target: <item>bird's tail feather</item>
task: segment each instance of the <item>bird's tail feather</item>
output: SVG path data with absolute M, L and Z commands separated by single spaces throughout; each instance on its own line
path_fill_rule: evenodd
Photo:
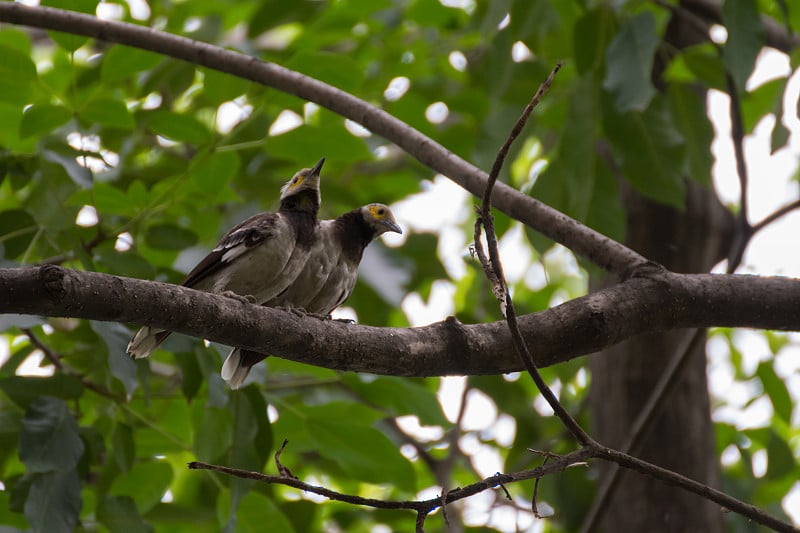
M 227 357 L 223 365 L 221 372 L 221 376 L 228 384 L 231 389 L 235 390 L 240 388 L 248 375 L 251 367 L 247 366 L 243 366 L 242 362 L 241 351 L 239 348 L 234 348 Z
M 171 331 L 157 329 L 146 326 L 140 329 L 133 337 L 129 343 L 126 350 L 133 358 L 137 359 L 146 357 L 156 349 L 169 335 Z

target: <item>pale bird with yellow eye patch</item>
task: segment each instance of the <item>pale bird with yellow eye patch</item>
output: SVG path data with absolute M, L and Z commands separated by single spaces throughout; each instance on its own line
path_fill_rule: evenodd
M 300 170 L 281 189 L 280 206 L 277 212 L 264 212 L 252 216 L 230 230 L 208 256 L 199 262 L 181 284 L 198 290 L 244 298 L 254 303 L 263 304 L 284 292 L 296 279 L 306 264 L 312 248 L 317 241 L 316 234 L 319 227 L 317 216 L 320 204 L 320 172 L 325 160 L 323 157 L 313 168 Z M 170 335 L 170 331 L 144 326 L 133 336 L 126 351 L 136 358 L 146 357 Z
M 264 305 L 300 308 L 309 313 L 328 315 L 351 295 L 357 279 L 358 269 L 364 250 L 370 242 L 383 233 L 390 232 L 403 233 L 389 207 L 383 204 L 372 203 L 346 213 L 332 220 L 321 221 L 306 263 L 294 282 L 282 293 L 269 301 Z M 252 366 L 264 359 L 265 355 L 252 351 L 235 348 L 223 364 L 222 376 L 233 390 L 242 385 Z

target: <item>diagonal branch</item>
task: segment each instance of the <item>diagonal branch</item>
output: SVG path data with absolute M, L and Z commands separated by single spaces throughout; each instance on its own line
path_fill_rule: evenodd
M 486 173 L 460 158 L 430 138 L 384 111 L 358 98 L 327 84 L 272 63 L 264 62 L 256 58 L 208 44 L 137 25 L 99 19 L 88 15 L 46 7 L 33 7 L 11 2 L 0 2 L 0 21 L 72 33 L 148 50 L 198 65 L 228 73 L 299 97 L 318 104 L 356 122 L 394 143 L 425 165 L 446 176 L 476 196 L 483 194 L 487 179 Z M 608 271 L 623 274 L 633 266 L 646 260 L 635 252 L 548 206 L 501 183 L 495 190 L 494 206 L 511 217 L 524 223 Z
M 512 129 L 507 139 L 499 151 L 491 170 L 484 194 L 479 216 L 475 224 L 475 247 L 488 278 L 493 282 L 495 295 L 501 300 L 501 308 L 505 317 L 516 349 L 524 365 L 540 392 L 562 423 L 582 446 L 593 444 L 594 440 L 586 433 L 562 405 L 544 380 L 536 367 L 536 363 L 520 331 L 512 298 L 507 285 L 499 252 L 491 211 L 491 202 L 492 192 L 510 147 L 522 131 L 531 113 L 551 84 L 555 76 L 562 66 L 558 63 L 545 81 L 539 88 Z M 490 265 L 487 264 L 480 239 L 480 225 L 485 228 L 490 261 Z

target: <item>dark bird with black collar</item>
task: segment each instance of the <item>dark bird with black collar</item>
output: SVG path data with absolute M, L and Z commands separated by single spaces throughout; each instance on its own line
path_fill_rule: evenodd
M 320 204 L 320 172 L 325 160 L 323 157 L 313 168 L 300 170 L 281 189 L 280 206 L 277 212 L 264 212 L 252 216 L 230 230 L 213 250 L 193 268 L 181 285 L 199 290 L 236 297 L 244 297 L 251 302 L 261 304 L 274 298 L 286 290 L 295 280 L 305 265 L 316 239 L 315 235 L 319 226 L 317 216 Z M 126 351 L 135 358 L 147 357 L 170 335 L 170 331 L 144 326 L 133 336 Z
M 359 265 L 365 249 L 372 240 L 386 232 L 403 233 L 389 207 L 382 204 L 372 203 L 346 213 L 332 220 L 321 221 L 306 264 L 292 284 L 283 292 L 264 304 L 273 307 L 291 307 L 318 315 L 328 315 L 349 297 L 356 283 Z M 236 348 L 228 356 L 220 373 L 232 389 L 237 389 L 242 385 L 252 366 L 264 359 L 265 355 L 253 351 Z

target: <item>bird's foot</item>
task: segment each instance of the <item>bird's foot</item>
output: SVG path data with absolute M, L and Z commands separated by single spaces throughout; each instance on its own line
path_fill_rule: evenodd
M 336 322 L 338 322 L 346 324 L 355 324 L 355 320 L 346 318 L 339 318 L 333 319 L 330 317 L 332 316 L 328 315 L 328 319 L 331 319 Z
M 240 295 L 231 291 L 222 291 L 221 295 L 238 301 L 243 304 L 257 304 L 256 298 L 252 295 Z

